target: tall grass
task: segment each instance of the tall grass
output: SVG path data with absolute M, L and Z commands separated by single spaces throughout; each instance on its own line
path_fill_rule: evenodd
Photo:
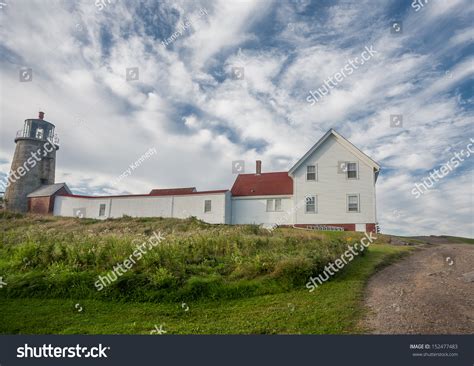
M 108 298 L 116 300 L 152 301 L 173 301 L 185 299 L 212 298 L 234 298 L 279 292 L 296 287 L 303 287 L 308 277 L 322 272 L 325 265 L 335 260 L 347 249 L 347 245 L 357 241 L 361 235 L 352 233 L 324 233 L 279 229 L 270 232 L 254 225 L 232 226 L 207 224 L 194 218 L 184 220 L 155 218 L 126 218 L 102 221 L 19 215 L 0 218 L 0 226 L 2 233 L 0 244 L 0 272 L 9 284 L 2 291 L 9 297 L 73 298 Z M 138 243 L 146 241 L 153 232 L 161 232 L 165 238 L 158 246 L 150 250 L 127 272 L 101 291 L 97 291 L 94 283 L 99 275 L 105 276 L 117 263 L 121 263 L 133 253 Z

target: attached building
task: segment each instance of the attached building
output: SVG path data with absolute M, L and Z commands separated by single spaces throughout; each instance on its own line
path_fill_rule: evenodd
M 230 211 L 230 193 L 227 189 L 217 191 L 210 191 L 170 194 L 160 194 L 109 196 L 86 196 L 69 194 L 56 197 L 54 208 L 54 215 L 96 219 L 119 218 L 125 215 L 133 217 L 164 217 L 185 218 L 193 216 L 209 223 L 218 224 L 231 224 Z
M 55 183 L 57 184 L 44 185 L 39 188 L 31 193 L 27 195 L 28 203 L 28 211 L 33 212 L 39 214 L 52 214 L 54 210 L 56 198 L 59 195 L 73 194 L 69 189 L 65 183 Z

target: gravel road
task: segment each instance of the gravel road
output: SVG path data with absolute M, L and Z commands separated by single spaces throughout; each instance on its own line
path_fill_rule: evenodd
M 436 244 L 421 245 L 417 251 L 406 258 L 382 270 L 373 276 L 366 289 L 365 304 L 369 308 L 369 313 L 363 320 L 361 326 L 368 330 L 367 333 L 382 334 L 474 334 L 474 244 L 446 244 L 437 239 Z

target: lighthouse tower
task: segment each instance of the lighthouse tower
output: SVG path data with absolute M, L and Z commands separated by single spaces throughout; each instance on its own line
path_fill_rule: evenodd
M 28 209 L 28 202 L 27 195 L 44 185 L 54 184 L 55 180 L 56 151 L 59 149 L 58 140 L 54 132 L 55 126 L 44 119 L 44 112 L 39 112 L 39 117 L 36 119 L 26 119 L 22 130 L 18 131 L 15 139 L 16 147 L 8 180 L 8 184 L 5 194 L 6 207 L 9 210 L 20 212 L 26 212 Z

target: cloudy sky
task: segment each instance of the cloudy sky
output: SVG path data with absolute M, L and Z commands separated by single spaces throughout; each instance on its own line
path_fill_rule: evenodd
M 366 1 L 280 0 L 162 1 L 134 1 L 104 0 L 63 1 L 1 0 L 0 18 L 1 108 L 0 175 L 4 177 L 9 170 L 14 149 L 13 137 L 26 118 L 36 117 L 39 110 L 46 111 L 45 119 L 55 124 L 61 145 L 57 160 L 57 182 L 66 181 L 76 194 L 148 193 L 152 188 L 195 186 L 200 190 L 230 188 L 233 182 L 232 160 L 245 160 L 247 173 L 253 171 L 255 159 L 262 159 L 264 171 L 286 171 L 330 128 L 334 128 L 383 166 L 377 185 L 378 218 L 384 232 L 399 234 L 446 234 L 473 237 L 473 158 L 465 158 L 456 169 L 434 184 L 430 191 L 416 199 L 411 191 L 416 183 L 464 149 L 473 137 L 473 2 L 469 0 L 429 1 L 422 7 L 411 1 Z M 316 103 L 307 103 L 308 92 L 322 86 L 324 82 L 364 51 L 367 46 L 377 52 Z M 158 151 L 134 171 L 132 176 L 117 182 L 117 177 L 145 152 L 154 147 Z M 402 115 L 402 127 L 390 127 L 390 115 Z M 27 68 L 32 70 L 32 81 L 19 81 Z

